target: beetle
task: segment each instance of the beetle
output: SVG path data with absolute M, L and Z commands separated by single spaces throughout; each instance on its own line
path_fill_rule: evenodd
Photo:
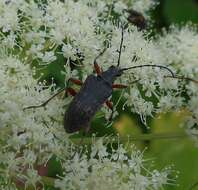
M 132 9 L 128 10 L 124 10 L 129 13 L 128 18 L 127 17 L 128 22 L 134 24 L 139 30 L 143 30 L 147 28 L 147 22 L 144 16 L 139 12 Z
M 68 83 L 71 82 L 81 86 L 80 90 L 78 93 L 72 88 L 68 87 L 68 85 L 55 94 L 45 102 L 40 105 L 27 107 L 24 109 L 31 108 L 35 108 L 39 107 L 44 106 L 53 98 L 64 90 L 68 93 L 74 97 L 64 115 L 64 127 L 67 133 L 72 133 L 84 129 L 87 133 L 90 128 L 90 124 L 92 119 L 96 113 L 102 106 L 105 103 L 111 109 L 113 115 L 113 105 L 108 99 L 112 94 L 113 88 L 127 88 L 128 86 L 120 84 L 114 84 L 114 81 L 123 74 L 123 72 L 127 70 L 132 69 L 143 67 L 157 67 L 168 70 L 174 78 L 173 72 L 168 68 L 164 66 L 160 65 L 150 65 L 152 64 L 134 66 L 127 68 L 120 68 L 120 61 L 123 43 L 124 30 L 122 27 L 122 31 L 120 47 L 118 53 L 119 53 L 118 62 L 116 66 L 110 66 L 107 70 L 103 72 L 97 63 L 97 59 L 102 56 L 106 49 L 105 49 L 95 58 L 94 62 L 94 66 L 97 76 L 93 74 L 89 75 L 86 79 L 84 83 L 79 80 L 72 78 L 68 80 Z

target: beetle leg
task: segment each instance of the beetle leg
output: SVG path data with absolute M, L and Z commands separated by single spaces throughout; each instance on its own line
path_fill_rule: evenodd
M 99 65 L 95 62 L 94 61 L 94 66 L 95 70 L 98 75 L 102 73 L 102 70 Z
M 113 103 L 111 101 L 107 100 L 105 103 L 109 109 L 113 110 Z
M 116 88 L 121 89 L 129 87 L 127 85 L 119 84 L 114 84 L 113 83 L 112 88 Z
M 87 135 L 89 132 L 91 128 L 91 126 L 89 124 L 85 129 L 85 134 L 83 135 Z
M 102 73 L 102 69 L 100 67 L 97 63 L 97 59 L 104 54 L 107 48 L 104 48 L 102 52 L 101 51 L 97 57 L 96 55 L 96 58 L 94 60 L 94 66 L 95 70 L 98 75 Z
M 83 85 L 83 82 L 80 80 L 74 78 L 70 78 L 69 81 L 75 84 L 80 86 Z
M 108 100 L 105 102 L 108 108 L 111 109 L 111 114 L 108 120 L 108 121 L 112 121 L 114 111 L 113 108 L 113 103 L 110 101 Z
M 66 89 L 66 93 L 70 94 L 71 96 L 75 96 L 77 93 L 73 88 L 69 87 Z
M 114 84 L 113 83 L 112 88 L 122 89 L 126 88 L 135 83 L 136 83 L 142 79 L 138 79 L 134 81 L 133 80 L 130 84 L 129 82 L 129 85 L 118 84 Z
M 71 82 L 77 85 L 82 86 L 83 84 L 83 82 L 81 80 L 73 78 L 69 78 L 67 84 L 68 87 L 69 82 Z M 70 94 L 71 96 L 75 96 L 77 93 L 73 88 L 69 87 L 65 88 L 65 92 L 66 94 Z

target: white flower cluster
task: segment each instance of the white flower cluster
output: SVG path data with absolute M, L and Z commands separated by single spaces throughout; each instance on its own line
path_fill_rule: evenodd
M 169 32 L 165 31 L 164 32 L 163 36 L 159 38 L 158 44 L 165 57 L 167 64 L 171 64 L 178 68 L 183 76 L 190 77 L 197 77 L 198 75 L 198 67 L 197 59 L 198 61 L 198 56 L 196 53 L 198 50 L 198 34 L 197 36 L 198 31 L 197 28 L 193 26 L 189 24 L 185 26 L 181 28 L 179 28 L 179 27 L 172 25 Z
M 73 1 L 69 0 L 62 2 L 58 0 L 54 1 L 48 0 L 46 4 L 40 2 L 30 1 L 29 3 L 22 1 L 15 1 L 1 1 L 1 7 L 9 10 L 13 15 L 14 20 L 9 20 L 0 27 L 2 29 L 1 36 L 1 43 L 8 48 L 10 52 L 16 51 L 20 52 L 20 56 L 29 64 L 46 65 L 60 62 L 56 59 L 61 56 L 66 59 L 65 71 L 66 79 L 72 76 L 76 76 L 77 70 L 81 70 L 83 80 L 93 72 L 93 61 L 102 49 L 109 47 L 101 59 L 100 57 L 99 63 L 105 70 L 113 64 L 117 64 L 118 54 L 117 50 L 120 44 L 121 32 L 120 23 L 126 23 L 128 14 L 125 9 L 133 9 L 139 2 L 142 6 L 141 14 L 145 14 L 154 4 L 152 0 L 142 1 L 103 1 L 93 0 Z M 126 30 L 124 36 L 124 49 L 122 53 L 121 64 L 122 67 L 148 63 L 157 64 L 163 64 L 163 60 L 161 54 L 151 41 L 146 39 L 146 34 L 140 32 L 133 26 L 129 26 L 129 30 Z M 143 79 L 139 82 L 143 85 L 143 89 L 148 96 L 155 92 L 156 88 L 155 82 L 159 80 L 154 76 L 160 76 L 151 69 L 146 68 L 133 73 L 129 72 L 121 78 L 121 82 L 130 83 L 137 79 Z M 137 112 L 144 118 L 153 112 L 153 105 L 148 106 L 148 110 L 142 109 L 143 97 L 138 98 L 129 93 L 130 98 L 134 98 L 140 101 L 137 105 L 130 105 L 136 108 Z M 71 60 L 76 66 L 72 72 L 68 65 Z M 2 19 L 6 16 L 7 12 L 3 11 L 0 14 Z M 145 78 L 145 72 L 149 77 Z M 133 61 L 134 56 L 138 58 Z M 118 15 L 115 19 L 113 15 Z M 16 25 L 18 27 L 10 27 Z
M 174 26 L 171 27 L 169 32 L 164 31 L 163 36 L 159 37 L 158 42 L 158 46 L 163 54 L 167 64 L 173 66 L 179 74 L 187 78 L 194 79 L 198 79 L 198 54 L 196 53 L 198 50 L 198 29 L 190 24 L 189 24 L 181 28 Z M 198 130 L 198 90 L 198 86 L 197 81 L 191 81 L 186 84 L 184 80 L 183 83 L 180 87 L 180 93 L 185 93 L 185 96 L 178 96 L 174 97 L 169 95 L 161 99 L 162 106 L 169 105 L 166 103 L 170 101 L 169 106 L 172 104 L 171 108 L 175 105 L 179 106 L 179 108 L 187 108 L 190 113 L 185 124 L 188 129 L 188 133 L 192 135 L 195 140 L 197 140 Z
M 107 146 L 103 144 L 103 139 L 101 139 L 92 145 L 91 153 L 90 157 L 85 156 L 87 155 L 79 156 L 81 155 L 76 153 L 72 161 L 69 161 L 63 164 L 65 171 L 64 177 L 55 181 L 55 186 L 62 190 L 66 189 L 88 189 L 103 190 L 114 189 L 118 190 L 125 189 L 133 189 L 137 190 L 148 189 L 159 189 L 163 187 L 164 183 L 169 183 L 168 176 L 171 168 L 167 168 L 160 172 L 156 170 L 152 172 L 148 172 L 144 167 L 146 161 L 144 160 L 140 151 L 135 150 L 133 146 L 129 147 L 132 151 L 128 156 L 126 149 L 122 145 L 118 145 L 118 149 L 112 149 L 112 153 L 107 152 Z M 143 174 L 145 171 L 147 174 Z
M 63 110 L 61 105 L 65 102 L 61 100 L 56 100 L 51 104 L 53 107 L 47 107 L 48 112 L 41 109 L 33 111 L 24 111 L 23 108 L 30 104 L 37 104 L 43 101 L 51 95 L 51 89 L 53 86 L 48 87 L 44 84 L 37 84 L 37 82 L 32 76 L 32 72 L 29 66 L 21 62 L 17 57 L 9 55 L 5 52 L 2 51 L 0 58 L 0 101 L 1 105 L 0 112 L 0 129 L 1 133 L 0 144 L 0 163 L 1 167 L 0 172 L 0 179 L 5 181 L 6 186 L 12 185 L 12 176 L 22 181 L 25 180 L 26 185 L 36 185 L 36 182 L 40 180 L 36 170 L 34 170 L 35 164 L 40 165 L 46 162 L 54 155 L 62 154 L 63 149 L 60 150 L 61 146 L 58 146 L 58 141 L 55 140 L 54 133 L 58 137 L 61 133 L 65 134 L 63 139 L 67 138 L 62 127 L 61 128 Z M 68 139 L 66 139 L 64 150 L 66 147 L 65 154 L 67 151 L 67 147 Z
M 171 170 L 167 169 L 160 172 L 155 170 L 151 171 L 146 170 L 142 153 L 136 150 L 132 146 L 130 149 L 130 157 L 127 152 L 121 144 L 117 149 L 112 149 L 112 153 L 107 152 L 107 145 L 103 143 L 103 138 L 93 143 L 90 155 L 86 152 L 80 152 L 72 148 L 72 145 L 63 129 L 62 122 L 63 109 L 62 108 L 63 100 L 59 99 L 54 99 L 45 109 L 41 108 L 34 110 L 23 110 L 24 107 L 31 104 L 34 105 L 40 103 L 50 96 L 51 86 L 49 88 L 44 84 L 37 84 L 37 82 L 32 76 L 32 72 L 27 64 L 26 65 L 16 57 L 9 55 L 2 51 L 0 58 L 0 101 L 1 105 L 0 114 L 0 129 L 1 133 L 0 148 L 0 184 L 2 189 L 9 187 L 14 189 L 21 187 L 19 182 L 27 188 L 31 186 L 36 188 L 38 184 L 44 185 L 38 169 L 39 166 L 44 166 L 54 155 L 61 163 L 64 175 L 55 181 L 55 187 L 62 189 L 126 189 L 134 189 L 138 190 L 154 188 L 152 189 L 158 189 L 169 182 L 168 176 Z
M 156 1 L 146 0 L 132 0 L 133 4 L 133 9 L 144 14 L 145 16 L 147 12 L 148 10 L 149 12 L 149 10 L 154 8 L 156 4 Z

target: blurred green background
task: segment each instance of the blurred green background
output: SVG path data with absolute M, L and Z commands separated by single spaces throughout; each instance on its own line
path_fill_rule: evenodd
M 197 24 L 198 22 L 198 0 L 159 0 L 160 4 L 157 7 L 153 12 L 153 17 L 155 20 L 154 28 L 156 28 L 160 29 L 163 27 L 168 27 L 171 23 L 182 24 L 183 24 L 189 21 L 195 24 Z
M 152 158 L 155 162 L 155 166 L 159 169 L 163 168 L 164 166 L 174 164 L 173 169 L 180 171 L 177 181 L 173 183 L 181 185 L 168 186 L 164 189 L 171 190 L 190 190 L 193 185 L 194 184 L 198 183 L 198 147 L 196 148 L 192 140 L 187 137 L 182 136 L 173 138 L 152 138 L 152 135 L 151 138 L 134 141 L 137 147 L 143 150 L 148 147 L 147 151 L 145 153 L 146 158 Z M 127 138 L 127 135 L 131 135 L 142 138 L 142 134 L 166 134 L 183 134 L 186 132 L 178 126 L 183 122 L 183 118 L 189 113 L 185 110 L 182 110 L 178 113 L 170 113 L 158 115 L 155 119 L 151 118 L 148 118 L 148 124 L 150 128 L 145 127 L 141 122 L 139 116 L 131 113 L 128 107 L 124 112 L 122 108 L 124 100 L 119 103 L 118 108 L 120 115 L 116 120 L 112 127 L 105 127 L 105 120 L 99 117 L 100 113 L 98 113 L 92 124 L 91 133 L 95 133 L 99 136 L 101 136 L 114 133 L 115 134 L 119 133 L 121 140 Z M 154 22 L 153 25 L 154 33 L 160 32 L 163 27 L 168 28 L 171 23 L 173 23 L 182 25 L 189 21 L 195 24 L 198 24 L 198 0 L 161 0 L 159 5 L 151 13 Z M 59 64 L 52 64 L 43 70 L 44 75 L 43 77 L 50 82 L 52 77 L 53 77 L 58 86 L 64 86 L 64 76 L 60 74 L 60 70 L 64 70 L 63 68 L 65 61 L 61 56 L 58 60 Z M 120 93 L 121 92 L 117 91 L 113 94 L 113 102 L 115 104 L 119 97 Z M 74 135 L 74 138 L 81 138 L 82 134 Z M 198 190 L 198 185 L 193 188 L 193 190 Z

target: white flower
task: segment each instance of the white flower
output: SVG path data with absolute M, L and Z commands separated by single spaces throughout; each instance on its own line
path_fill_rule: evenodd
M 161 47 L 161 52 L 163 52 L 166 59 L 167 63 L 175 65 L 179 68 L 182 75 L 190 77 L 194 77 L 197 76 L 198 70 L 198 56 L 196 52 L 198 51 L 198 37 L 196 29 L 192 26 L 188 25 L 185 26 L 181 28 L 174 26 L 171 27 L 169 32 L 164 32 L 164 36 L 160 37 L 158 42 L 160 49 Z
M 42 60 L 44 63 L 48 63 L 52 62 L 56 60 L 56 56 L 55 56 L 53 51 L 49 51 L 51 52 L 45 52 L 45 53 L 42 58 Z
M 154 0 L 133 0 L 133 9 L 137 11 L 145 14 L 147 11 L 155 7 L 156 3 Z
M 126 4 L 122 3 L 124 2 L 119 1 L 115 3 L 114 6 L 114 11 L 120 14 L 123 14 L 123 10 L 126 10 L 127 8 Z
M 36 184 L 41 180 L 41 178 L 38 174 L 36 170 L 31 169 L 27 169 L 27 175 L 22 176 L 25 180 L 25 187 L 29 187 L 27 186 L 32 185 L 35 187 L 33 188 L 36 188 Z
M 103 145 L 103 139 L 101 138 L 102 139 L 93 144 L 92 149 L 91 155 L 93 158 L 97 155 L 100 157 L 98 158 L 103 158 L 107 156 L 108 155 L 107 148 L 107 147 Z
M 18 7 L 14 4 L 7 4 L 2 1 L 0 3 L 1 10 L 0 11 L 0 28 L 2 28 L 2 31 L 5 32 L 15 31 L 18 30 L 19 23 L 19 19 L 17 11 L 18 11 Z
M 73 59 L 71 60 L 76 60 L 76 53 L 77 53 L 76 49 L 75 49 L 69 44 L 65 44 L 64 46 L 63 44 L 62 50 L 64 57 L 69 58 Z
M 138 152 L 132 148 L 131 150 L 132 152 L 131 156 L 127 156 L 123 145 L 119 145 L 118 149 L 114 149 L 113 153 L 106 152 L 106 144 L 105 146 L 100 138 L 99 142 L 95 142 L 92 146 L 93 155 L 91 152 L 90 157 L 80 156 L 80 153 L 76 153 L 75 157 L 73 162 L 68 162 L 69 165 L 66 164 L 64 165 L 65 173 L 64 177 L 60 177 L 60 179 L 55 180 L 55 187 L 59 188 L 62 190 L 66 187 L 70 189 L 76 189 L 74 188 L 85 189 L 107 190 L 110 189 L 133 189 L 137 190 L 142 189 L 152 189 L 156 187 L 161 187 L 161 182 L 169 183 L 169 180 L 166 176 L 169 174 L 165 172 L 163 173 L 159 173 L 158 178 L 159 176 L 160 181 L 159 183 L 154 180 L 154 175 L 157 179 L 156 170 L 150 171 L 144 170 L 142 154 L 141 152 Z M 101 154 L 98 160 L 95 151 L 95 147 L 99 145 L 99 150 L 105 150 L 105 154 Z M 147 173 L 147 175 L 142 175 L 143 171 Z

